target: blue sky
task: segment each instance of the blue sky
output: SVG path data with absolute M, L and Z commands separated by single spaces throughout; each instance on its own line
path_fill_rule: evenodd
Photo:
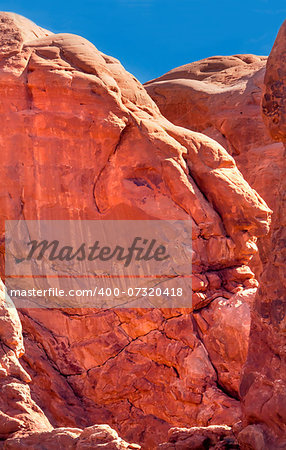
M 42 7 L 39 1 L 8 0 L 0 1 L 0 10 L 11 11 L 24 15 L 38 24 L 55 32 L 68 32 L 81 35 L 88 39 L 100 50 L 119 59 L 128 71 L 132 72 L 141 82 L 154 78 L 177 66 L 213 55 L 224 55 L 240 53 L 269 54 L 279 28 L 286 16 L 286 0 L 280 0 L 221 0 L 106 0 L 46 0 Z

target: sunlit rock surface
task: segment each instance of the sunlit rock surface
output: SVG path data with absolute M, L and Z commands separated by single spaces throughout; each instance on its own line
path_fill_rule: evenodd
M 174 219 L 191 220 L 193 225 L 193 292 L 188 294 L 194 305 L 188 309 L 120 309 L 116 310 L 76 309 L 22 309 L 20 313 L 26 350 L 21 363 L 31 378 L 30 387 L 33 400 L 44 410 L 43 426 L 85 428 L 97 424 L 108 424 L 129 442 L 137 442 L 149 449 L 166 440 L 170 426 L 190 427 L 221 424 L 232 425 L 240 419 L 241 413 L 238 391 L 239 378 L 247 353 L 250 322 L 250 308 L 257 283 L 248 263 L 256 250 L 256 238 L 267 233 L 270 221 L 270 210 L 264 201 L 246 182 L 237 168 L 234 160 L 221 144 L 205 135 L 174 125 L 163 116 L 142 85 L 113 58 L 102 54 L 91 43 L 80 37 L 68 34 L 55 35 L 14 14 L 2 13 L 0 17 L 1 58 L 0 63 L 1 120 L 0 141 L 2 152 L 0 199 L 1 222 L 0 229 L 3 238 L 5 219 Z M 56 430 L 44 435 L 48 441 L 62 432 Z M 80 432 L 72 431 L 64 434 L 64 439 L 72 439 Z M 9 420 L 14 420 L 14 411 L 8 411 Z M 20 442 L 34 442 L 31 436 Z

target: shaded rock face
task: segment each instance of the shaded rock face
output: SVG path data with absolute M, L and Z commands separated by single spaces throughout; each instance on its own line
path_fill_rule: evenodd
M 156 442 L 163 441 L 170 426 L 185 426 L 221 424 L 231 425 L 239 420 L 241 412 L 238 397 L 239 380 L 247 352 L 250 321 L 249 306 L 253 300 L 257 284 L 248 264 L 256 248 L 256 239 L 269 230 L 270 211 L 265 202 L 248 184 L 237 169 L 234 160 L 220 144 L 205 135 L 175 126 L 164 117 L 141 84 L 124 69 L 117 60 L 102 54 L 89 42 L 77 36 L 66 34 L 53 35 L 15 14 L 2 13 L 0 17 L 0 34 L 2 42 L 0 61 L 1 122 L 0 141 L 2 149 L 0 210 L 1 214 L 0 231 L 3 238 L 5 219 L 191 219 L 193 226 L 193 294 L 193 307 L 189 309 L 127 309 L 121 310 L 71 309 L 22 309 L 21 315 L 26 351 L 22 359 L 25 368 L 32 378 L 30 385 L 33 399 L 42 408 L 53 427 L 81 427 L 108 423 L 129 441 L 143 443 L 146 448 L 154 448 Z M 54 434 L 47 433 L 44 438 L 49 441 Z M 32 436 L 26 442 L 34 442 Z
M 256 259 L 253 264 L 255 271 L 260 277 L 260 287 L 254 303 L 252 315 L 249 352 L 240 389 L 243 404 L 244 420 L 244 428 L 239 435 L 239 443 L 242 448 L 252 449 L 285 448 L 286 423 L 285 408 L 286 381 L 285 376 L 285 290 L 285 178 L 286 106 L 285 84 L 286 24 L 284 23 L 278 35 L 266 65 L 266 58 L 249 55 L 221 56 L 209 58 L 174 69 L 157 79 L 146 83 L 146 90 L 155 101 L 164 115 L 175 124 L 201 132 L 216 139 L 233 155 L 240 170 L 252 187 L 258 191 L 273 210 L 271 230 L 269 235 L 259 240 L 260 261 Z
M 226 426 L 211 426 L 207 427 L 179 428 L 171 428 L 168 433 L 168 441 L 159 445 L 158 450 L 188 450 L 190 449 L 195 450 L 210 449 L 208 450 L 230 449 L 234 450 L 239 448 L 237 441 L 230 427 Z
M 241 445 L 247 448 L 255 448 L 257 439 L 264 445 L 260 448 L 285 448 L 286 444 L 286 361 L 286 340 L 285 336 L 286 322 L 286 307 L 285 294 L 286 288 L 285 267 L 286 217 L 285 213 L 286 197 L 286 165 L 284 161 L 281 177 L 276 187 L 278 195 L 277 201 L 278 206 L 271 228 L 271 251 L 264 265 L 259 289 L 255 301 L 255 309 L 252 314 L 250 344 L 248 356 L 240 389 L 243 402 L 244 422 L 247 427 L 240 434 Z M 265 89 L 262 106 L 265 123 L 273 140 L 282 142 L 285 149 L 286 137 L 286 130 L 285 126 L 286 116 L 286 66 L 285 62 L 286 44 L 286 22 L 284 22 L 277 37 L 267 63 L 265 77 Z

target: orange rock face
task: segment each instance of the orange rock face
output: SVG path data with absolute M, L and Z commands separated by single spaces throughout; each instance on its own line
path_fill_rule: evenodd
M 8 306 L 5 297 L 5 289 L 1 281 L 0 300 L 0 402 L 0 443 L 12 434 L 23 430 L 32 431 L 47 431 L 52 430 L 52 426 L 41 410 L 31 398 L 30 391 L 28 384 L 31 380 L 29 374 L 24 370 L 19 361 L 24 351 L 22 332 L 22 327 L 16 309 L 12 303 Z
M 235 159 L 240 170 L 251 186 L 259 192 L 273 210 L 271 233 L 258 241 L 260 261 L 256 259 L 251 264 L 260 279 L 260 288 L 253 304 L 249 351 L 240 389 L 243 405 L 244 418 L 243 423 L 244 428 L 237 436 L 242 449 L 252 449 L 285 448 L 285 387 L 286 383 L 285 372 L 285 242 L 285 174 L 286 110 L 285 80 L 286 22 L 281 28 L 266 64 L 266 58 L 249 55 L 221 56 L 209 58 L 174 69 L 157 79 L 146 83 L 146 90 L 155 101 L 164 115 L 175 124 L 203 133 L 215 139 L 223 145 Z M 204 330 L 202 337 L 208 349 L 208 339 L 216 332 L 217 325 Z M 226 358 L 220 348 L 218 360 L 212 349 L 208 350 L 212 360 L 216 359 L 218 365 L 224 365 Z M 224 312 L 221 327 L 222 332 L 227 329 L 223 321 L 227 316 Z M 220 311 L 212 301 L 216 317 Z M 235 381 L 235 368 L 233 368 L 231 383 Z M 221 367 L 219 378 L 225 375 Z M 175 442 L 180 443 L 180 438 L 176 437 Z M 230 359 L 233 364 L 236 358 Z M 236 378 L 238 386 L 240 378 Z
M 286 377 L 285 352 L 286 348 L 285 330 L 286 320 L 286 309 L 285 294 L 286 288 L 285 267 L 286 217 L 285 212 L 286 174 L 285 155 L 284 163 L 281 167 L 281 177 L 276 187 L 278 207 L 273 218 L 271 229 L 271 251 L 264 265 L 260 283 L 260 287 L 255 302 L 255 309 L 252 315 L 250 343 L 249 351 L 240 389 L 243 402 L 244 418 L 244 424 L 248 426 L 239 434 L 239 440 L 243 448 L 255 448 L 258 441 L 262 448 L 285 448 L 286 442 L 286 411 L 285 407 Z M 285 150 L 286 136 L 285 122 L 286 118 L 285 104 L 286 100 L 285 87 L 286 68 L 285 63 L 286 39 L 286 22 L 284 22 L 277 37 L 267 63 L 265 77 L 265 91 L 263 99 L 263 114 L 265 123 L 273 140 L 282 142 Z
M 139 445 L 127 443 L 120 438 L 116 432 L 107 425 L 96 425 L 84 429 L 74 428 L 60 428 L 54 429 L 43 412 L 32 399 L 29 385 L 31 378 L 23 368 L 19 360 L 24 351 L 22 329 L 18 314 L 12 302 L 7 297 L 3 283 L 1 281 L 0 292 L 0 412 L 0 447 L 6 450 L 29 448 L 45 448 L 63 450 L 97 448 L 103 446 L 111 450 L 140 449 Z
M 193 220 L 193 309 L 121 309 L 113 310 L 79 309 L 23 309 L 20 314 L 24 333 L 26 352 L 22 359 L 23 365 L 32 378 L 30 385 L 33 398 L 42 409 L 53 426 L 83 428 L 98 424 L 110 424 L 124 439 L 142 444 L 151 450 L 158 442 L 166 440 L 167 430 L 172 426 L 202 426 L 220 424 L 232 425 L 240 419 L 241 412 L 238 397 L 239 378 L 247 352 L 250 321 L 249 306 L 256 288 L 256 282 L 248 264 L 256 249 L 256 239 L 269 231 L 270 211 L 267 205 L 243 178 L 231 156 L 218 142 L 205 135 L 176 126 L 164 118 L 141 84 L 125 70 L 116 59 L 104 55 L 85 39 L 69 34 L 54 35 L 16 15 L 4 13 L 0 16 L 0 35 L 3 43 L 0 63 L 1 121 L 0 140 L 2 149 L 0 209 L 1 213 L 0 232 L 4 236 L 4 220 L 13 219 L 179 219 Z M 62 431 L 53 431 L 40 437 L 48 442 Z M 27 436 L 19 445 L 36 442 L 34 437 Z M 65 434 L 64 439 L 76 439 L 78 431 Z
M 226 148 L 234 158 L 239 169 L 247 181 L 262 197 L 274 212 L 274 217 L 279 207 L 279 196 L 278 185 L 283 173 L 284 159 L 284 146 L 271 138 L 261 116 L 261 104 L 263 93 L 263 83 L 267 58 L 253 55 L 236 55 L 234 56 L 215 56 L 174 69 L 157 79 L 146 83 L 145 87 L 147 91 L 159 107 L 163 115 L 175 124 L 192 130 L 201 132 L 214 139 Z M 261 273 L 263 263 L 271 251 L 271 244 L 269 236 L 259 240 L 259 254 L 252 259 L 251 266 L 258 277 Z

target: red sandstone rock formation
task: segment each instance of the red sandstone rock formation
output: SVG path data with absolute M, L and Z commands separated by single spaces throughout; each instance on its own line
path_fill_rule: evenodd
M 255 309 L 252 314 L 250 344 L 248 356 L 240 389 L 243 402 L 244 420 L 245 429 L 239 434 L 239 441 L 242 448 L 253 449 L 281 449 L 286 447 L 286 340 L 285 336 L 286 314 L 286 304 L 285 297 L 286 285 L 285 268 L 286 216 L 285 211 L 286 189 L 286 167 L 284 150 L 284 163 L 281 167 L 281 177 L 276 186 L 278 207 L 271 228 L 271 250 L 264 264 L 258 294 L 255 300 Z M 286 137 L 286 65 L 285 61 L 286 43 L 286 22 L 283 23 L 267 62 L 265 77 L 265 91 L 262 104 L 264 120 L 273 140 L 282 142 L 285 149 Z
M 139 309 L 135 310 L 23 309 L 21 314 L 26 350 L 22 359 L 25 368 L 32 378 L 30 385 L 33 398 L 43 410 L 53 426 L 85 428 L 95 424 L 109 423 L 127 440 L 145 444 L 145 448 L 154 448 L 156 442 L 164 441 L 169 427 L 220 424 L 232 425 L 241 418 L 238 397 L 239 378 L 247 352 L 250 321 L 249 308 L 257 284 L 248 266 L 249 261 L 256 249 L 255 239 L 268 231 L 270 211 L 262 199 L 250 187 L 237 169 L 234 160 L 220 144 L 204 135 L 175 126 L 163 117 L 140 83 L 124 70 L 118 61 L 101 53 L 84 38 L 66 34 L 54 35 L 13 14 L 3 13 L 0 18 L 1 57 L 0 61 L 1 123 L 0 139 L 2 150 L 0 201 L 1 220 L 0 227 L 3 236 L 5 219 L 98 219 L 109 218 L 158 219 L 191 219 L 193 223 L 193 290 L 194 314 L 189 310 Z M 49 441 L 62 431 L 53 431 L 40 437 Z M 72 436 L 67 432 L 65 439 L 78 439 L 77 431 L 71 431 Z M 34 443 L 36 438 L 32 436 L 18 442 Z
M 29 384 L 31 379 L 28 373 L 24 370 L 19 361 L 24 352 L 22 332 L 22 327 L 16 309 L 5 293 L 3 283 L 1 283 L 0 298 L 0 414 L 0 448 L 12 450 L 26 448 L 45 448 L 61 450 L 97 448 L 102 445 L 109 450 L 140 449 L 137 444 L 129 444 L 118 437 L 118 434 L 107 425 L 97 425 L 83 429 L 73 428 L 60 428 L 54 429 L 42 411 L 31 398 Z
M 235 56 L 222 56 L 212 57 L 174 69 L 157 79 L 146 83 L 145 87 L 150 96 L 154 99 L 164 116 L 177 125 L 201 132 L 211 137 L 223 145 L 235 159 L 239 169 L 252 187 L 256 189 L 273 210 L 277 209 L 277 191 L 276 186 L 281 174 L 283 158 L 283 145 L 278 142 L 273 142 L 261 117 L 261 102 L 266 62 L 266 57 L 260 57 L 252 55 L 237 55 Z
M 5 293 L 3 284 L 1 281 L 0 300 L 0 447 L 1 441 L 7 438 L 12 434 L 19 431 L 47 431 L 52 430 L 52 427 L 42 411 L 31 398 L 28 384 L 31 380 L 29 374 L 24 370 L 19 362 L 19 357 L 23 356 L 24 350 L 22 332 L 22 327 L 16 309 L 12 303 L 8 304 L 5 298 Z
M 224 426 L 211 426 L 207 427 L 195 427 L 187 429 L 185 428 L 173 428 L 169 430 L 168 437 L 168 442 L 159 445 L 157 450 L 200 450 L 205 449 L 214 450 L 233 449 L 239 448 L 237 441 L 230 427 Z
M 244 419 L 244 428 L 239 435 L 240 448 L 251 449 L 272 449 L 285 448 L 286 438 L 285 394 L 286 390 L 285 367 L 285 247 L 285 169 L 286 113 L 285 76 L 286 26 L 285 22 L 280 31 L 266 65 L 266 58 L 252 55 L 239 55 L 228 57 L 213 57 L 174 69 L 161 77 L 146 84 L 146 90 L 155 101 L 164 115 L 175 124 L 199 131 L 217 140 L 233 155 L 239 168 L 251 186 L 258 191 L 274 211 L 270 235 L 259 241 L 261 263 L 260 268 L 255 264 L 258 274 L 262 271 L 259 290 L 252 313 L 252 320 L 249 352 L 240 390 L 243 401 Z M 263 110 L 263 118 L 261 114 L 261 103 Z
M 49 431 L 36 431 L 32 433 L 25 433 L 16 435 L 6 440 L 3 449 L 6 450 L 14 450 L 26 448 L 34 449 L 65 450 L 86 450 L 103 448 L 109 450 L 134 450 L 142 448 L 136 444 L 130 444 L 120 438 L 116 432 L 107 425 L 94 425 L 83 430 L 75 428 L 59 428 Z
M 239 169 L 248 182 L 262 197 L 276 214 L 279 207 L 279 196 L 278 185 L 283 173 L 284 159 L 284 147 L 280 142 L 272 140 L 263 121 L 261 114 L 261 104 L 266 61 L 266 57 L 251 55 L 237 55 L 233 56 L 215 56 L 174 69 L 162 76 L 145 84 L 146 90 L 159 107 L 163 115 L 175 124 L 192 130 L 201 132 L 211 137 L 224 146 L 234 158 Z M 268 236 L 259 241 L 260 259 L 256 255 L 250 265 L 258 277 L 261 272 L 262 263 L 271 251 L 271 242 Z

